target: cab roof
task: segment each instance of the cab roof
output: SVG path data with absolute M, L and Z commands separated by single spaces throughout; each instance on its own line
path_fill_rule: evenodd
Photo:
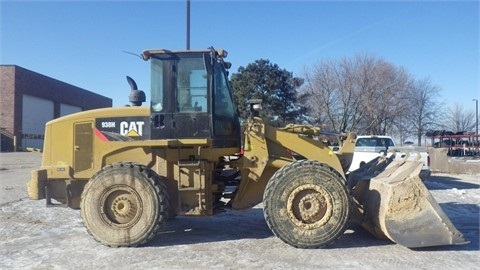
M 213 50 L 209 49 L 201 50 L 173 50 L 175 51 L 164 49 L 153 49 L 149 50 L 146 50 L 142 52 L 142 57 L 145 61 L 151 58 L 151 55 L 160 54 L 172 54 L 193 53 L 209 53 Z M 228 54 L 225 50 L 221 49 L 217 49 L 215 50 L 220 57 L 225 58 L 226 58 Z

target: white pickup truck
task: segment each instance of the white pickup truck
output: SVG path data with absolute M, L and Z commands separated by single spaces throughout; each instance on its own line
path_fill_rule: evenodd
M 426 152 L 424 148 L 417 148 L 412 146 L 398 147 L 395 144 L 393 140 L 390 136 L 370 135 L 368 136 L 357 136 L 356 145 L 352 163 L 348 171 L 353 171 L 359 168 L 363 162 L 367 163 L 380 155 L 388 154 L 395 150 L 396 154 L 396 158 L 400 158 L 407 154 L 411 154 L 411 158 L 415 158 L 420 153 L 420 160 L 424 163 L 419 178 L 424 179 L 430 176 L 431 172 L 429 166 L 430 162 L 428 153 Z

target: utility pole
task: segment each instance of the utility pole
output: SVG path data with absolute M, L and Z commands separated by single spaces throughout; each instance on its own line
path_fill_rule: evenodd
M 186 0 L 186 49 L 189 50 L 190 50 L 190 0 Z
M 475 133 L 477 136 L 477 141 L 479 140 L 478 135 L 479 135 L 478 128 L 479 125 L 478 120 L 478 99 L 474 99 L 471 101 L 475 101 L 476 105 L 476 115 L 475 113 L 476 119 L 476 133 Z

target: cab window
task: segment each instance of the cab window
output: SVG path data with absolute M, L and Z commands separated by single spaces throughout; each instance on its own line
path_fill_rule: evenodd
M 178 70 L 177 75 L 177 108 L 179 112 L 207 112 L 207 70 L 206 70 L 203 58 L 200 58 L 183 58 L 179 61 L 177 66 Z

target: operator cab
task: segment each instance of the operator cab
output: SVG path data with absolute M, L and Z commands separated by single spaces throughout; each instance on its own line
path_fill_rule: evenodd
M 151 62 L 151 102 L 150 106 L 151 120 L 150 135 L 152 139 L 211 139 L 214 147 L 240 147 L 240 126 L 239 119 L 227 78 L 230 65 L 222 59 L 227 55 L 226 51 L 209 49 L 210 50 L 192 51 L 148 50 L 143 52 L 142 58 Z

